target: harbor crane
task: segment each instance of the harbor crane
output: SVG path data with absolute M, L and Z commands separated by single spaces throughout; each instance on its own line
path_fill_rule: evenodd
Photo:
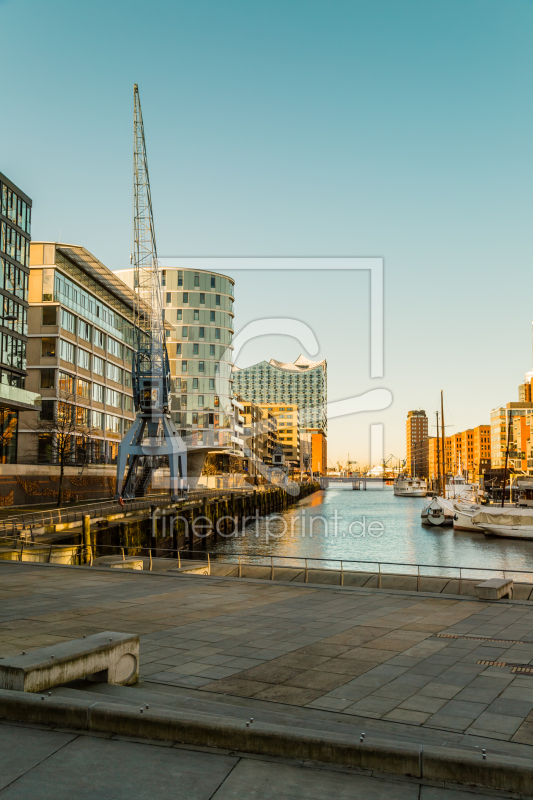
M 118 449 L 116 497 L 131 498 L 146 495 L 155 471 L 168 462 L 170 469 L 170 490 L 173 501 L 186 490 L 187 470 L 187 449 L 172 420 L 169 409 L 170 393 L 170 368 L 165 338 L 159 266 L 158 262 L 143 121 L 138 86 L 134 84 L 134 239 L 131 259 L 134 267 L 135 302 L 133 324 L 135 343 L 132 368 L 132 384 L 136 418 L 132 426 L 122 439 Z

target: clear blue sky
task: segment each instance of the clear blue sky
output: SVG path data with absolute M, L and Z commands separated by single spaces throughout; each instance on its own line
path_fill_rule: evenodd
M 191 254 L 380 255 L 386 259 L 386 375 L 375 384 L 392 389 L 395 403 L 386 413 L 361 416 L 330 426 L 330 457 L 366 457 L 368 422 L 386 422 L 386 452 L 404 452 L 404 417 L 410 407 L 434 411 L 442 387 L 457 431 L 489 420 L 490 407 L 516 398 L 516 387 L 531 364 L 533 171 L 533 3 L 528 0 L 369 0 L 238 2 L 91 2 L 0 0 L 1 99 L 0 168 L 34 199 L 33 237 L 83 244 L 113 270 L 128 266 L 131 236 L 132 83 L 139 82 L 146 129 L 159 252 Z M 344 285 L 334 276 L 303 278 L 287 272 L 278 286 L 244 281 L 236 290 L 236 327 L 255 316 L 313 316 L 319 329 L 320 357 L 328 358 L 331 400 L 373 387 L 367 376 L 367 285 L 363 276 Z M 296 358 L 298 344 L 277 339 L 249 346 L 248 357 Z

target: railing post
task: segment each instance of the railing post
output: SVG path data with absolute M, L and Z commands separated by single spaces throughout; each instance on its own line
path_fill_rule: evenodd
M 241 557 L 239 554 L 238 559 L 238 576 L 239 578 L 242 577 Z
M 121 547 L 122 555 L 122 560 L 125 561 L 125 554 L 124 547 Z
M 181 569 L 181 561 L 180 556 L 180 552 L 178 549 L 177 553 L 178 559 L 178 568 Z
M 379 561 L 378 564 L 378 588 L 381 588 L 381 565 Z
M 417 590 L 419 593 L 420 589 L 420 565 L 417 565 L 418 574 L 417 575 Z
M 462 569 L 459 567 L 460 576 L 459 581 L 459 593 L 461 596 L 462 592 Z
M 305 560 L 305 583 L 309 582 L 308 581 L 308 566 L 307 557 Z
M 341 560 L 341 566 L 340 581 L 340 585 L 343 586 L 344 584 L 343 564 L 342 558 Z
M 274 569 L 273 562 L 273 558 L 271 555 L 271 570 L 270 579 L 273 580 L 274 580 Z
M 149 551 L 149 569 L 151 572 L 153 567 L 152 556 L 152 548 L 150 548 Z
M 52 549 L 53 545 L 50 545 L 50 547 L 48 557 L 48 563 L 52 563 L 51 562 Z

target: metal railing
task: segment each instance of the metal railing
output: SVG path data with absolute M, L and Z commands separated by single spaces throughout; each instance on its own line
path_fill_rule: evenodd
M 270 568 L 269 580 L 275 580 L 276 569 L 294 568 L 304 573 L 304 583 L 309 583 L 309 574 L 319 570 L 339 573 L 339 585 L 344 586 L 347 575 L 358 573 L 377 578 L 377 588 L 382 588 L 382 578 L 391 576 L 416 578 L 416 591 L 432 592 L 430 588 L 421 589 L 421 581 L 425 578 L 433 578 L 458 581 L 458 594 L 462 595 L 463 581 L 480 579 L 476 576 L 468 577 L 467 572 L 497 573 L 508 579 L 511 575 L 528 576 L 521 582 L 533 585 L 533 571 L 516 569 L 480 567 L 463 567 L 448 565 L 434 565 L 347 559 L 336 559 L 290 556 L 255 556 L 248 554 L 231 554 L 231 560 L 224 560 L 225 554 L 203 550 L 197 551 L 169 547 L 165 548 L 135 545 L 112 545 L 80 544 L 76 545 L 30 544 L 14 540 L 12 549 L 17 551 L 19 561 L 24 561 L 24 552 L 35 554 L 37 550 L 45 551 L 47 563 L 54 563 L 54 550 L 73 550 L 66 565 L 84 565 L 93 566 L 99 552 L 106 550 L 116 551 L 123 560 L 127 557 L 136 557 L 148 560 L 150 570 L 152 570 L 154 559 L 163 559 L 176 560 L 179 569 L 184 561 L 205 560 L 209 567 L 213 562 L 235 565 L 237 569 L 237 576 L 242 578 L 242 569 L 246 566 L 260 566 Z M 421 570 L 454 570 L 456 575 L 444 574 L 425 574 Z M 377 570 L 346 569 L 345 565 L 373 565 Z M 407 573 L 396 570 L 386 571 L 384 567 L 412 568 L 413 573 Z M 299 565 L 274 563 L 275 561 L 304 562 Z M 335 563 L 337 567 L 324 567 L 323 562 Z M 250 562 L 250 558 L 262 559 L 258 562 Z M 312 566 L 316 562 L 320 566 Z

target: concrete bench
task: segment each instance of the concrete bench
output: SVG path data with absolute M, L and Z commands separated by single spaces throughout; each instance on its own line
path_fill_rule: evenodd
M 139 672 L 139 639 L 138 635 L 107 631 L 82 638 L 60 643 L 47 647 L 34 650 L 24 655 L 10 656 L 0 661 L 0 688 L 29 692 L 39 692 L 55 686 L 86 677 L 96 681 L 124 685 L 138 682 Z
M 144 566 L 142 558 L 130 556 L 131 557 L 126 556 L 124 559 L 117 557 L 107 557 L 103 558 L 97 562 L 97 566 L 108 567 L 114 569 L 124 569 L 143 570 Z
M 511 599 L 513 595 L 513 579 L 505 579 L 493 578 L 475 586 L 475 590 L 478 598 L 482 599 L 497 600 L 507 595 Z
M 210 563 L 202 561 L 187 561 L 181 560 L 181 566 L 177 566 L 168 571 L 178 572 L 182 574 L 207 575 L 211 575 Z

